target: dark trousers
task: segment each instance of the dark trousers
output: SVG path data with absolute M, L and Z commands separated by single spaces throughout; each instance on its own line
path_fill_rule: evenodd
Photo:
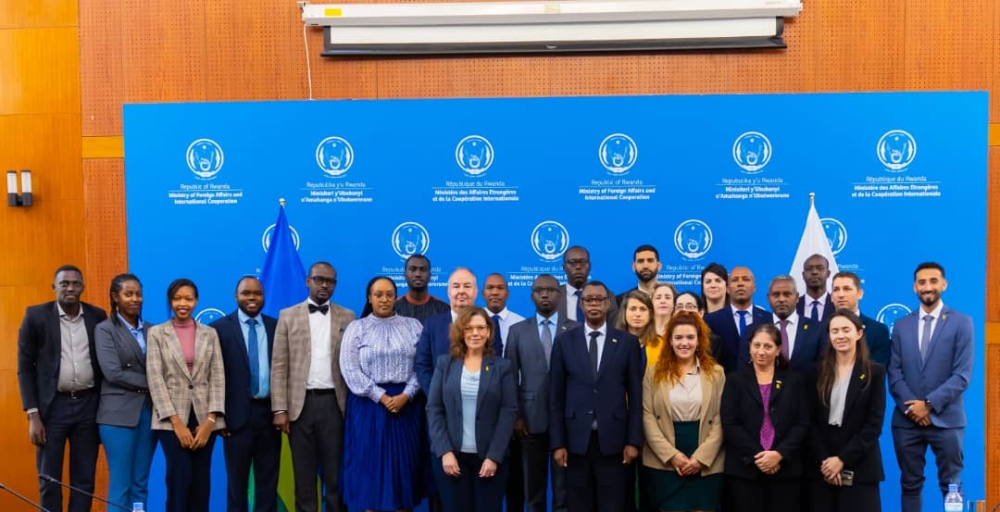
M 620 512 L 625 509 L 626 466 L 622 464 L 622 453 L 607 455 L 601 453 L 598 441 L 597 431 L 592 431 L 586 454 L 569 454 L 566 473 L 569 511 L 578 512 Z
M 343 418 L 335 393 L 331 390 L 322 394 L 314 394 L 308 390 L 300 416 L 290 426 L 289 439 L 295 483 L 296 512 L 316 512 L 320 511 L 316 489 L 317 469 L 321 473 L 322 480 L 325 512 L 340 512 L 344 510 L 337 487 L 342 454 L 343 436 Z
M 946 494 L 948 484 L 955 483 L 961 487 L 960 474 L 963 467 L 963 448 L 964 428 L 943 428 L 931 427 L 905 428 L 893 427 L 892 431 L 895 450 L 901 472 L 902 512 L 921 512 L 921 495 L 924 482 L 925 457 L 928 445 L 933 451 L 938 469 L 938 484 L 942 494 Z
M 880 492 L 878 483 L 865 484 L 856 482 L 851 486 L 832 486 L 821 479 L 813 477 L 809 479 L 811 483 L 810 496 L 812 501 L 809 507 L 804 509 L 814 512 L 881 512 Z
M 39 475 L 46 475 L 59 480 L 63 479 L 63 465 L 66 442 L 70 445 L 69 464 L 69 484 L 92 494 L 95 488 L 95 474 L 99 448 L 99 431 L 95 420 L 100 397 L 96 390 L 86 391 L 73 397 L 66 394 L 57 394 L 42 421 L 46 435 L 46 444 L 36 448 L 36 464 Z M 40 480 L 40 502 L 43 507 L 54 512 L 62 511 L 63 488 L 57 484 Z M 70 492 L 68 512 L 90 512 L 92 498 L 79 492 Z
M 212 432 L 206 445 L 198 450 L 182 448 L 176 435 L 173 430 L 158 430 L 157 434 L 166 462 L 166 512 L 209 512 L 209 503 L 212 456 L 216 434 Z M 193 436 L 198 426 L 196 415 L 193 410 L 189 414 L 188 426 Z
M 523 460 L 522 441 L 514 437 L 509 444 L 509 455 L 507 460 L 508 472 L 506 490 L 506 512 L 524 512 L 525 502 L 525 493 Z
M 503 510 L 504 495 L 506 488 L 509 465 L 508 461 L 500 461 L 495 476 L 488 478 L 480 478 L 479 474 L 483 461 L 477 454 L 465 453 L 456 453 L 456 458 L 459 464 L 460 474 L 457 478 L 440 473 L 444 477 L 439 480 L 439 488 L 445 507 L 445 512 L 499 512 Z
M 727 512 L 731 511 L 746 512 L 800 512 L 801 503 L 800 498 L 801 483 L 799 478 L 779 479 L 763 476 L 756 479 L 745 479 L 726 476 L 725 492 L 728 496 L 726 508 Z
M 523 477 L 524 481 L 525 495 L 529 512 L 547 512 L 547 490 L 551 466 L 552 498 L 552 512 L 568 512 L 565 469 L 553 462 L 549 448 L 549 437 L 548 432 L 537 434 L 532 434 L 521 440 Z
M 255 495 L 254 500 L 254 512 L 277 512 L 277 491 L 281 444 L 281 432 L 273 427 L 270 400 L 253 400 L 249 410 L 250 414 L 247 423 L 238 430 L 230 431 L 230 435 L 224 439 L 224 451 L 228 483 L 227 500 L 227 512 L 248 512 L 248 488 L 251 466 L 253 470 Z

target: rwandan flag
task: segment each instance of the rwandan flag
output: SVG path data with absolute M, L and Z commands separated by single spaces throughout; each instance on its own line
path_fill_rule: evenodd
M 301 302 L 309 294 L 306 285 L 306 273 L 298 253 L 295 240 L 284 210 L 284 202 L 282 198 L 277 219 L 273 227 L 261 274 L 261 280 L 265 293 L 265 306 L 262 312 L 277 319 L 280 310 Z M 278 512 L 286 512 L 295 511 L 293 469 L 287 436 L 283 434 L 278 489 Z M 250 478 L 250 510 L 253 510 L 253 476 Z

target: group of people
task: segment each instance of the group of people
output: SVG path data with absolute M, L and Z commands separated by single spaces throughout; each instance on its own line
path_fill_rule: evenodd
M 525 318 L 507 309 L 508 283 L 501 273 L 487 276 L 481 290 L 485 307 L 475 306 L 480 290 L 474 272 L 460 266 L 447 280 L 447 302 L 430 295 L 431 265 L 427 255 L 412 255 L 405 263 L 406 294 L 400 295 L 392 278 L 377 275 L 368 283 L 361 317 L 332 301 L 338 275 L 331 263 L 314 262 L 307 275 L 308 298 L 272 317 L 263 314 L 265 290 L 254 276 L 240 278 L 235 289 L 236 311 L 206 326 L 193 320 L 199 289 L 189 279 L 176 279 L 166 290 L 172 318 L 153 327 L 142 320 L 142 282 L 132 274 L 117 275 L 109 285 L 110 314 L 79 299 L 85 285 L 79 268 L 63 265 L 55 274 L 56 301 L 29 307 L 18 335 L 18 376 L 32 443 L 36 445 L 42 507 L 62 511 L 61 482 L 65 444 L 70 443 L 70 485 L 92 494 L 99 443 L 105 446 L 110 476 L 108 500 L 124 506 L 146 502 L 150 467 L 157 442 L 165 455 L 168 512 L 208 511 L 212 449 L 217 435 L 223 438 L 228 488 L 227 511 L 248 511 L 251 467 L 256 512 L 277 511 L 277 485 L 282 433 L 287 435 L 293 464 L 296 512 L 331 511 L 409 511 L 427 497 L 431 512 L 498 512 L 502 510 L 557 511 L 879 511 L 883 469 L 879 444 L 886 407 L 886 377 L 893 401 L 891 425 L 901 476 L 903 512 L 919 512 L 926 447 L 935 453 L 941 490 L 960 482 L 964 413 L 962 395 L 972 375 L 972 319 L 944 305 L 945 271 L 937 262 L 917 265 L 913 287 L 921 306 L 889 329 L 860 312 L 861 279 L 848 271 L 831 276 L 826 260 L 817 254 L 806 261 L 802 276 L 808 288 L 800 295 L 792 276 L 773 277 L 766 293 L 771 312 L 752 303 L 757 284 L 751 269 L 710 264 L 703 270 L 700 294 L 658 282 L 659 253 L 645 244 L 633 252 L 637 288 L 616 296 L 592 275 L 589 251 L 576 245 L 564 253 L 565 284 L 546 273 L 532 282 L 533 314 Z M 86 493 L 71 493 L 70 512 L 90 510 Z

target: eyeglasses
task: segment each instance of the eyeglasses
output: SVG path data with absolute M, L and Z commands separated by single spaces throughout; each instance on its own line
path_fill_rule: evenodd
M 329 278 L 321 276 L 312 276 L 308 278 L 314 283 L 318 285 L 323 285 L 332 286 L 336 285 L 337 281 L 336 278 Z
M 687 304 L 676 304 L 675 307 L 676 310 L 697 311 L 698 311 L 698 307 L 697 304 L 689 303 Z
M 488 332 L 488 326 L 484 325 L 469 325 L 464 328 L 464 332 L 468 333 L 475 332 Z
M 534 287 L 533 290 L 534 293 L 548 293 L 553 294 L 551 293 L 556 293 L 560 290 L 559 289 L 554 287 Z
M 587 297 L 581 297 L 581 302 L 588 304 L 600 304 L 607 301 L 608 297 L 601 296 L 603 297 L 585 296 Z

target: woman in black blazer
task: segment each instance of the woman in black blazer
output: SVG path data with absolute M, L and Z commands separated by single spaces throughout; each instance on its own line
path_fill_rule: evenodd
M 459 314 L 450 331 L 450 354 L 439 356 L 428 393 L 427 415 L 432 451 L 443 468 L 443 474 L 437 478 L 445 512 L 501 512 L 508 473 L 506 458 L 517 409 L 516 382 L 510 361 L 493 353 L 493 322 L 484 309 L 473 306 Z
M 879 484 L 884 478 L 879 441 L 886 407 L 885 368 L 881 365 L 871 361 L 862 321 L 850 310 L 840 309 L 828 320 L 828 332 L 830 341 L 821 364 L 817 384 L 818 404 L 815 410 L 809 441 L 811 467 L 807 468 L 807 477 L 812 480 L 811 494 L 812 510 L 816 512 L 877 512 L 881 510 Z
M 801 449 L 808 431 L 809 417 L 806 386 L 797 373 L 786 369 L 781 352 L 782 339 L 777 327 L 772 324 L 761 324 L 753 330 L 750 345 L 751 364 L 731 373 L 727 378 L 722 396 L 721 415 L 726 452 L 725 471 L 727 478 L 725 502 L 741 512 L 799 512 L 800 505 Z

